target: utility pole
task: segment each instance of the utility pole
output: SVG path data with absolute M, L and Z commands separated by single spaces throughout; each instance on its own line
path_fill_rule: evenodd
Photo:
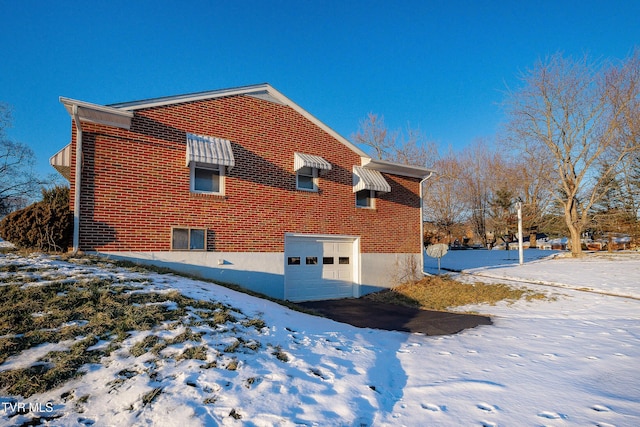
M 519 253 L 519 264 L 522 265 L 523 263 L 523 243 L 522 220 L 522 202 L 517 202 L 516 205 L 517 209 L 518 223 L 518 231 Z

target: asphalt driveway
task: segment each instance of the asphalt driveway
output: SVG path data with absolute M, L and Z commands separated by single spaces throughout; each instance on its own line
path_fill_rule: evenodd
M 313 310 L 326 317 L 339 322 L 349 324 L 357 327 L 408 332 L 417 332 L 429 335 L 448 335 L 455 334 L 465 329 L 473 328 L 482 325 L 492 325 L 491 317 L 477 315 L 424 310 L 413 308 L 376 302 L 365 299 L 348 298 L 344 299 L 320 301 L 313 301 L 298 303 L 302 307 Z

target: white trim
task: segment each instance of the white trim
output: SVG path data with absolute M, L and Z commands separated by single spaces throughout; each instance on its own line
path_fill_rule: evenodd
M 423 167 L 403 164 L 380 160 L 375 160 L 368 157 L 363 157 L 361 160 L 361 166 L 365 167 L 365 168 L 396 175 L 418 178 L 425 178 L 434 172 L 433 170 Z
M 278 91 L 266 82 L 262 84 L 254 85 L 211 91 L 189 94 L 165 97 L 110 105 L 110 107 L 128 111 L 189 102 L 233 96 L 239 96 L 243 95 L 256 97 L 269 100 L 290 107 L 346 146 L 360 156 L 366 158 L 370 157 L 365 152 L 352 143 Z
M 206 164 L 191 162 L 189 166 L 190 170 L 190 192 L 197 194 L 203 194 L 218 195 L 222 196 L 225 195 L 225 178 L 226 174 L 224 166 L 216 165 Z M 195 189 L 195 168 L 216 171 L 217 171 L 219 176 L 219 191 L 204 191 Z
M 129 129 L 133 115 L 133 111 L 148 108 L 233 96 L 250 96 L 290 107 L 361 157 L 361 166 L 397 175 L 423 178 L 433 171 L 426 168 L 372 159 L 367 153 L 322 122 L 267 83 L 261 84 L 172 96 L 120 103 L 103 106 L 61 97 L 60 100 L 71 114 L 71 105 L 77 105 L 82 113 L 88 112 L 86 116 L 81 115 L 81 120 L 94 122 Z
M 64 106 L 70 115 L 80 121 L 95 123 L 126 129 L 130 129 L 131 125 L 131 121 L 134 116 L 134 112 L 120 110 L 120 109 L 85 102 L 59 96 L 59 100 Z
M 310 234 L 302 233 L 298 233 L 288 232 L 284 233 L 285 237 L 294 237 L 307 238 L 305 237 L 320 239 L 333 240 L 337 239 L 350 240 L 354 240 L 360 239 L 360 236 L 350 235 L 321 234 L 317 234 L 309 233 Z

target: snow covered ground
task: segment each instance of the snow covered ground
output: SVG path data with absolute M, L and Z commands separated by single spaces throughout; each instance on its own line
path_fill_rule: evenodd
M 538 260 L 517 266 L 517 252 L 512 253 L 515 263 L 503 263 L 504 251 L 460 251 L 447 254 L 441 262 L 475 275 L 463 275 L 464 280 L 504 281 L 548 293 L 550 300 L 464 307 L 493 317 L 494 324 L 464 331 L 458 335 L 431 337 L 424 335 L 361 329 L 304 314 L 218 286 L 170 275 L 149 274 L 95 266 L 81 266 L 44 256 L 34 256 L 28 261 L 35 266 L 76 277 L 83 275 L 114 275 L 138 281 L 143 274 L 152 289 L 175 289 L 195 298 L 221 301 L 238 308 L 247 316 L 260 316 L 268 325 L 253 337 L 263 343 L 262 352 L 238 353 L 239 367 L 235 370 L 202 367 L 202 361 L 165 358 L 154 362 L 153 375 L 149 374 L 150 355 L 135 357 L 125 350 L 149 332 L 133 334 L 121 349 L 96 365 L 87 366 L 85 375 L 52 391 L 25 399 L 6 395 L 0 398 L 0 423 L 18 425 L 34 414 L 13 415 L 12 409 L 17 403 L 41 404 L 43 411 L 57 415 L 51 425 L 258 426 L 608 426 L 639 426 L 640 418 L 640 255 L 593 256 L 578 260 L 562 258 Z M 205 334 L 204 339 L 210 348 L 230 338 L 230 333 L 250 334 L 242 330 Z M 48 347 L 4 363 L 22 364 L 33 363 Z M 141 405 L 140 399 L 158 388 L 160 392 L 149 404 Z M 15 255 L 0 255 L 0 266 L 17 261 Z M 285 363 L 272 354 L 277 347 L 289 358 Z M 535 258 L 551 254 L 524 251 Z M 499 258 L 477 262 L 476 256 Z M 121 378 L 123 370 L 135 374 Z

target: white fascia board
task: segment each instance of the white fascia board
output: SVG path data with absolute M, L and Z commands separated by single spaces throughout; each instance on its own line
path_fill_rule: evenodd
M 289 99 L 269 85 L 267 85 L 270 94 L 284 103 L 315 124 L 344 145 L 361 157 L 369 157 L 366 153 L 355 145 L 311 114 Z
M 68 98 L 60 97 L 59 99 L 73 119 L 74 113 L 74 107 L 76 107 L 80 121 L 83 121 L 111 126 L 120 128 L 129 129 L 131 125 L 131 120 L 134 116 L 134 112 L 120 110 L 112 107 L 104 106 Z
M 258 98 L 270 100 L 290 107 L 309 120 L 361 157 L 368 157 L 368 155 L 362 150 L 305 110 L 267 83 L 253 85 L 234 88 L 188 94 L 115 104 L 111 104 L 109 107 L 130 111 L 189 102 L 233 96 L 254 96 Z
M 350 235 L 328 234 L 301 233 L 289 232 L 284 232 L 285 238 L 289 237 L 290 238 L 310 238 L 326 240 L 336 240 L 355 241 L 361 238 L 360 236 Z
M 434 173 L 433 170 L 423 167 L 403 164 L 399 163 L 380 160 L 375 160 L 368 157 L 362 157 L 361 162 L 361 166 L 381 172 L 403 176 L 418 178 L 424 178 Z
M 267 84 L 260 84 L 256 85 L 210 91 L 200 92 L 189 94 L 171 96 L 155 98 L 144 100 L 112 104 L 108 105 L 111 107 L 131 111 L 142 109 L 164 106 L 188 102 L 232 96 L 243 95 L 259 94 L 266 91 L 271 87 Z

